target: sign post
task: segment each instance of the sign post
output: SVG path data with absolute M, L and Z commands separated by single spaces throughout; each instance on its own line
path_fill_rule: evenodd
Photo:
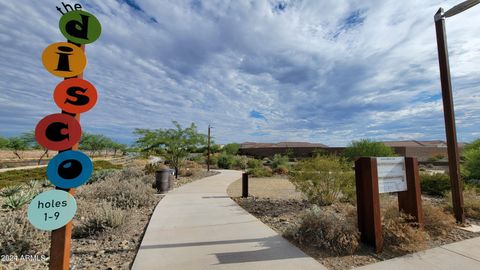
M 45 49 L 42 55 L 42 61 L 46 69 L 55 76 L 62 77 L 66 80 L 57 85 L 53 95 L 56 104 L 62 109 L 61 113 L 48 115 L 39 122 L 35 129 L 35 136 L 38 143 L 46 149 L 60 151 L 49 163 L 47 169 L 47 178 L 55 185 L 57 189 L 44 192 L 36 196 L 29 205 L 28 212 L 28 218 L 33 226 L 42 230 L 52 231 L 49 268 L 53 270 L 64 270 L 69 269 L 70 261 L 72 220 L 77 210 L 77 206 L 74 196 L 74 189 L 88 181 L 93 171 L 93 166 L 90 158 L 81 152 L 77 151 L 82 132 L 80 124 L 80 113 L 86 112 L 94 106 L 97 100 L 97 93 L 95 87 L 87 81 L 83 80 L 83 71 L 87 62 L 84 52 L 85 44 L 93 42 L 100 36 L 101 26 L 97 19 L 90 13 L 76 9 L 81 6 L 77 4 L 74 10 L 64 13 L 59 22 L 60 30 L 69 42 L 60 42 L 52 44 Z
M 414 221 L 418 223 L 421 228 L 424 224 L 424 217 L 421 202 L 421 196 L 417 158 L 405 157 L 363 157 L 355 160 L 355 171 L 357 202 L 358 227 L 361 234 L 361 241 L 366 243 L 374 247 L 377 253 L 382 252 L 383 246 L 379 193 L 398 192 L 398 198 L 399 210 L 412 217 Z

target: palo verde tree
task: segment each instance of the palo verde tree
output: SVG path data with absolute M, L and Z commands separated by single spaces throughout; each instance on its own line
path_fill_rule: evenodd
M 375 157 L 396 156 L 392 148 L 387 146 L 381 142 L 377 142 L 369 139 L 362 139 L 358 141 L 352 141 L 347 147 L 344 152 L 344 156 L 353 161 L 354 160 L 359 157 L 369 157 L 367 156 Z
M 175 121 L 172 121 L 175 128 L 169 129 L 158 129 L 154 130 L 146 129 L 135 129 L 134 133 L 140 137 L 136 140 L 136 145 L 142 153 L 149 155 L 150 154 L 156 154 L 164 156 L 167 161 L 174 167 L 176 172 L 177 172 L 181 164 L 188 156 L 193 151 L 201 147 L 204 147 L 207 142 L 207 136 L 203 134 L 198 133 L 196 125 L 192 122 L 190 126 L 183 129 L 179 123 Z

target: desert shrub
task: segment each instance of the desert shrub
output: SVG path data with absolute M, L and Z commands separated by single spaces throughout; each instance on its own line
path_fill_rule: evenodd
M 473 141 L 473 142 L 466 145 L 465 146 L 462 154 L 464 158 L 464 163 L 463 165 L 465 173 L 467 179 L 480 179 L 480 139 L 477 139 Z
M 288 175 L 289 171 L 288 167 L 283 165 L 281 166 L 276 167 L 273 171 L 275 174 L 284 175 Z
M 27 187 L 31 189 L 35 189 L 38 186 L 39 182 L 38 180 L 31 180 L 27 182 L 26 185 Z
M 263 166 L 262 161 L 257 159 L 249 159 L 247 163 L 247 167 L 252 169 L 255 168 L 259 168 Z
M 282 166 L 282 167 L 286 167 L 288 170 L 288 163 L 289 159 L 288 156 L 284 156 L 279 154 L 275 154 L 272 159 L 271 164 L 272 168 L 275 169 Z
M 155 191 L 143 181 L 144 176 L 138 175 L 132 176 L 130 171 L 122 172 L 120 175 L 116 177 L 111 176 L 102 181 L 94 183 L 91 185 L 81 186 L 78 190 L 78 197 L 88 199 L 94 201 L 100 199 L 110 202 L 114 206 L 124 209 L 135 208 L 151 205 L 155 201 L 154 196 Z
M 23 208 L 26 204 L 30 202 L 33 197 L 38 193 L 34 191 L 30 191 L 26 192 L 21 191 L 21 192 L 13 194 L 13 195 L 6 197 L 6 198 L 3 205 L 2 206 L 9 209 L 16 210 Z
M 408 216 L 401 212 L 393 205 L 386 209 L 384 214 L 382 234 L 384 239 L 384 243 L 385 249 L 392 251 L 396 253 L 403 254 L 414 252 L 424 249 L 426 246 L 429 236 L 426 231 L 418 227 L 417 223 L 412 222 L 412 217 Z
M 443 173 L 430 174 L 426 173 L 421 173 L 420 176 L 421 193 L 436 196 L 445 196 L 445 193 L 450 190 L 451 185 L 450 184 L 450 179 L 448 175 Z
M 263 166 L 259 167 L 257 167 L 250 169 L 247 171 L 250 177 L 269 177 L 273 175 L 273 174 L 272 170 L 269 167 Z
M 91 205 L 87 207 L 83 206 L 82 209 L 82 218 L 79 225 L 73 227 L 72 233 L 74 238 L 82 238 L 97 235 L 100 233 L 110 229 L 114 229 L 119 227 L 125 223 L 128 215 L 127 211 L 122 209 L 113 207 L 110 203 L 104 202 Z
M 3 188 L 1 192 L 1 196 L 8 197 L 12 196 L 18 193 L 22 190 L 22 186 L 20 185 L 14 185 L 16 186 L 11 186 Z
M 228 169 L 232 168 L 235 162 L 235 159 L 233 155 L 225 154 L 227 153 L 222 153 L 219 157 L 217 163 L 218 167 L 224 169 Z
M 320 205 L 329 205 L 338 200 L 353 201 L 354 195 L 354 174 L 346 162 L 336 157 L 318 156 L 314 158 L 301 161 L 297 164 L 289 174 L 290 181 L 295 185 L 296 189 L 302 192 L 306 195 L 308 200 L 312 203 Z
M 236 143 L 229 143 L 231 144 L 226 144 L 222 149 L 226 154 L 233 155 L 237 155 L 239 151 L 240 147 L 240 145 Z
M 37 252 L 41 246 L 48 244 L 47 232 L 36 229 L 32 226 L 28 220 L 26 211 L 18 211 L 14 212 L 9 212 L 5 213 L 5 216 L 0 219 L 0 254 L 18 255 L 19 256 L 26 254 L 31 254 Z
M 243 170 L 247 169 L 248 165 L 248 158 L 245 156 L 234 156 L 235 159 L 234 164 L 234 168 L 235 168 Z
M 480 220 L 480 194 L 474 187 L 466 186 L 465 186 L 463 191 L 464 209 L 465 215 L 466 217 L 475 219 Z M 445 199 L 446 203 L 445 207 L 448 211 L 453 212 L 452 200 L 451 193 L 448 193 Z
M 90 184 L 94 183 L 95 182 L 105 180 L 107 177 L 112 175 L 116 173 L 118 171 L 114 169 L 106 169 L 102 170 L 94 171 L 87 183 Z
M 440 160 L 444 158 L 445 158 L 443 154 L 436 154 L 438 155 L 431 156 L 426 160 L 429 162 L 435 162 Z
M 321 209 L 318 206 L 314 205 L 309 209 L 308 209 L 302 217 L 299 225 L 289 228 L 284 234 L 285 237 L 292 239 L 302 244 L 312 245 L 318 249 L 326 250 L 334 254 L 341 255 L 352 254 L 359 248 L 360 234 L 355 225 L 355 221 L 340 215 L 334 212 L 327 212 Z
M 423 209 L 425 222 L 424 226 L 425 230 L 429 233 L 429 235 L 433 237 L 442 236 L 448 234 L 455 226 L 455 220 L 452 215 L 445 213 L 441 207 L 434 206 L 430 203 L 423 203 Z

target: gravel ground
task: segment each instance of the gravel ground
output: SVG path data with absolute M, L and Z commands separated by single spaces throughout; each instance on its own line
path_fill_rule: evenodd
M 296 194 L 291 197 L 285 195 L 295 192 L 292 184 L 285 178 L 252 178 L 250 184 L 250 193 L 254 197 L 244 198 L 238 198 L 241 191 L 241 183 L 235 182 L 228 188 L 228 194 L 241 206 L 280 234 L 283 234 L 289 227 L 300 223 L 300 218 L 303 211 L 311 206 L 301 195 Z M 369 247 L 364 245 L 360 246 L 359 250 L 352 255 L 338 256 L 333 255 L 325 250 L 320 250 L 316 248 L 309 246 L 308 243 L 302 245 L 296 242 L 291 242 L 295 245 L 330 269 L 338 270 L 343 269 L 348 269 L 389 259 L 403 255 L 387 251 L 377 254 Z M 427 248 L 431 248 L 442 245 L 471 238 L 480 236 L 480 233 L 472 233 L 454 227 L 447 235 L 430 240 L 427 244 Z M 390 202 L 396 200 L 395 196 L 390 196 L 386 195 L 381 197 L 381 204 L 386 206 Z M 338 206 L 330 206 L 323 209 L 327 211 L 339 212 Z M 423 200 L 432 200 L 430 197 Z M 281 187 L 285 187 L 285 190 L 281 190 Z

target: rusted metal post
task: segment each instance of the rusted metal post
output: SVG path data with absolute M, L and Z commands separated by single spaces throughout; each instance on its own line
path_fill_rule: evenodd
M 51 242 L 50 253 L 49 270 L 66 270 L 70 269 L 71 238 L 72 228 L 72 220 L 64 226 L 51 232 Z M 77 121 L 80 122 L 80 114 L 72 114 L 62 111 L 62 113 L 67 114 L 74 116 Z M 78 142 L 69 149 L 70 150 L 78 150 Z M 75 189 L 71 188 L 66 190 L 73 195 L 75 194 Z M 76 78 L 83 79 L 83 73 L 75 77 Z M 85 45 L 81 45 L 80 48 L 85 52 Z M 66 81 L 71 78 L 65 78 Z
M 361 234 L 361 241 L 374 247 L 376 253 L 382 252 L 383 247 L 383 243 L 381 221 L 379 195 L 378 182 L 377 163 L 376 158 L 366 157 L 361 157 L 355 161 L 355 173 L 356 185 L 357 205 L 358 227 Z
M 462 184 L 460 180 L 460 174 L 459 155 L 457 141 L 452 90 L 450 71 L 449 67 L 448 50 L 445 28 L 445 18 L 443 15 L 443 10 L 441 7 L 435 15 L 435 23 L 438 54 L 441 82 L 444 117 L 447 143 L 450 179 L 451 183 L 452 201 L 454 213 L 457 223 L 465 223 L 465 218 L 463 206 Z
M 399 210 L 413 217 L 420 227 L 424 227 L 424 215 L 422 205 L 420 185 L 419 176 L 419 170 L 418 165 L 417 158 L 410 157 L 406 157 L 405 160 L 407 183 L 407 191 L 398 192 L 398 198 Z
M 244 172 L 243 174 L 242 172 L 242 196 L 243 198 L 247 198 L 248 196 L 248 173 Z
M 211 127 L 209 124 L 208 129 L 208 144 L 207 149 L 208 147 L 207 163 L 207 171 L 210 171 L 210 141 L 211 143 L 210 138 L 211 133 L 210 129 L 211 131 Z

